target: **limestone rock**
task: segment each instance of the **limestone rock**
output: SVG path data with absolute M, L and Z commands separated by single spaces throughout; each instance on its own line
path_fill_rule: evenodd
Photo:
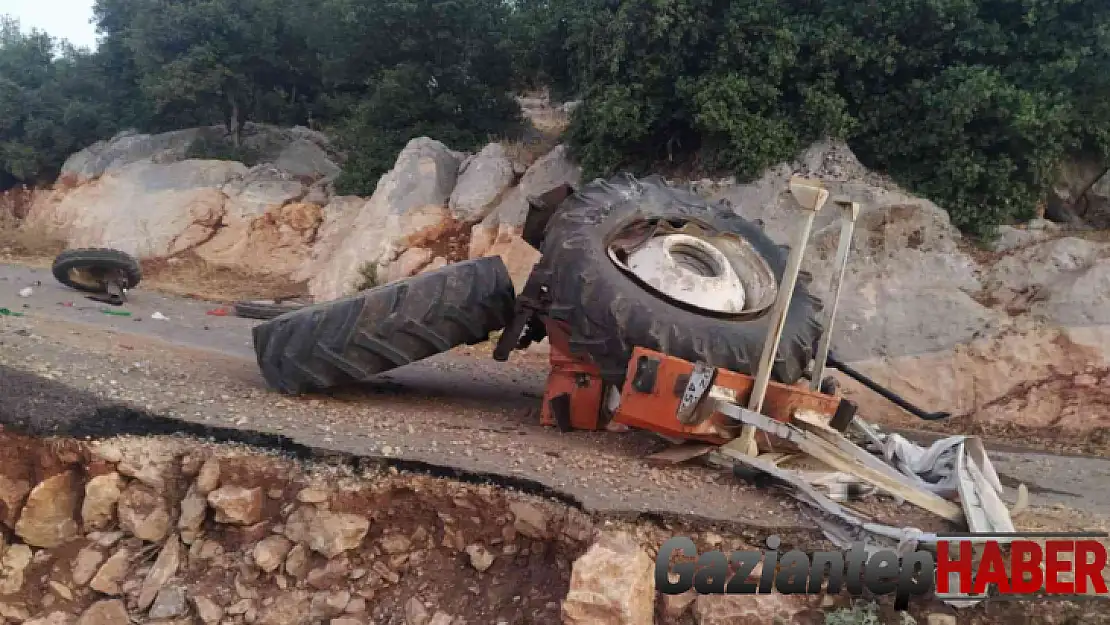
M 168 535 L 170 527 L 171 515 L 164 497 L 158 494 L 150 487 L 139 482 L 132 482 L 124 491 L 118 503 L 118 513 L 121 529 L 147 542 L 160 542 Z
M 503 146 L 498 143 L 491 143 L 483 148 L 479 153 L 467 159 L 460 169 L 458 181 L 450 197 L 448 206 L 454 219 L 464 223 L 471 223 L 483 219 L 493 208 L 513 182 L 514 175 L 513 166 L 507 157 Z
M 308 573 L 308 551 L 303 545 L 295 545 L 290 551 L 285 561 L 285 571 L 294 578 L 301 579 L 305 577 Z
M 466 551 L 469 557 L 470 564 L 479 572 L 485 572 L 491 567 L 496 557 L 483 546 L 478 544 L 474 544 L 467 547 Z
M 24 625 L 72 625 L 75 621 L 74 617 L 70 614 L 65 612 L 55 611 L 46 616 L 24 621 Z
M 110 599 L 96 602 L 86 610 L 77 621 L 77 625 L 129 625 L 130 621 L 126 607 L 120 599 Z
M 288 539 L 281 535 L 271 535 L 259 542 L 254 548 L 252 553 L 256 564 L 263 571 L 269 573 L 273 572 L 279 568 L 285 560 L 293 545 Z
M 654 563 L 629 534 L 621 532 L 604 535 L 573 565 L 569 590 L 562 607 L 563 625 L 649 625 L 653 623 L 655 590 Z
M 439 142 L 426 138 L 417 138 L 410 141 L 399 155 L 393 169 L 380 179 L 374 194 L 359 210 L 342 240 L 310 283 L 310 291 L 317 301 L 336 299 L 348 294 L 358 279 L 359 268 L 367 264 L 381 265 L 395 258 L 401 251 L 435 239 L 452 222 L 447 203 L 455 185 L 461 157 Z
M 216 511 L 216 521 L 222 523 L 228 523 L 240 525 L 251 525 L 260 521 L 262 517 L 262 506 L 265 499 L 261 488 L 245 488 L 237 486 L 224 486 L 208 493 L 208 502 Z
M 505 231 L 519 233 L 523 227 L 528 209 L 528 197 L 546 192 L 563 184 L 578 185 L 581 175 L 581 168 L 570 160 L 568 146 L 560 145 L 531 165 L 516 186 L 504 193 L 503 198 L 481 222 L 481 229 L 488 231 L 497 231 L 503 227 Z M 471 248 L 471 258 L 485 255 L 485 250 Z
M 197 492 L 202 495 L 207 495 L 219 487 L 220 473 L 220 464 L 218 459 L 214 458 L 209 458 L 202 464 L 194 484 Z
M 171 447 L 160 444 L 152 444 L 127 448 L 127 454 L 122 454 L 117 469 L 121 475 L 133 478 L 148 486 L 157 494 L 165 494 L 168 483 L 173 480 L 173 474 L 175 470 L 176 458 L 175 452 Z
M 15 533 L 28 544 L 37 547 L 51 548 L 59 546 L 73 539 L 78 534 L 78 526 L 75 517 L 79 500 L 78 485 L 78 478 L 75 473 L 68 471 L 44 480 L 32 489 L 15 528 Z
M 115 520 L 116 505 L 121 495 L 124 486 L 122 478 L 118 473 L 113 472 L 103 475 L 97 476 L 89 480 L 85 487 L 85 496 L 82 504 L 81 517 L 86 531 L 107 529 Z
M 291 277 L 296 281 L 310 280 L 321 273 L 349 234 L 366 200 L 356 196 L 339 196 L 331 199 L 322 209 L 322 221 L 317 228 L 313 245 L 306 261 Z
M 428 625 L 451 625 L 454 623 L 454 619 L 451 615 L 441 611 L 437 611 L 431 618 L 428 623 Z
M 302 503 L 311 504 L 318 504 L 327 502 L 329 498 L 328 492 L 325 489 L 309 487 L 299 491 L 297 495 L 297 500 Z
M 25 481 L 0 475 L 0 521 L 10 529 L 14 529 L 24 502 L 31 489 L 31 485 Z
M 350 592 L 346 590 L 340 590 L 328 592 L 319 592 L 314 594 L 311 601 L 311 612 L 314 617 L 320 617 L 327 618 L 336 617 L 342 614 L 347 604 L 351 598 Z
M 159 591 L 150 609 L 149 616 L 152 619 L 164 619 L 181 617 L 187 614 L 186 592 L 183 587 L 177 585 L 164 587 Z
M 431 618 L 422 601 L 416 597 L 412 597 L 404 604 L 405 618 L 405 625 L 428 625 Z
M 224 613 L 224 609 L 209 598 L 202 596 L 194 596 L 190 598 L 196 610 L 198 618 L 206 625 L 215 625 L 223 619 Z
M 385 274 L 385 282 L 392 282 L 406 278 L 416 274 L 432 260 L 434 253 L 430 250 L 424 248 L 414 247 L 406 250 L 394 261 L 387 268 Z
M 225 214 L 225 196 L 220 189 L 224 184 L 245 174 L 247 168 L 239 162 L 190 160 L 168 164 L 135 162 L 115 170 L 94 181 L 71 190 L 55 192 L 55 196 L 36 203 L 28 216 L 29 222 L 65 236 L 70 247 L 113 247 L 137 257 L 166 257 L 192 248 L 211 237 Z
M 178 519 L 177 526 L 183 537 L 193 538 L 203 525 L 206 516 L 208 504 L 206 497 L 200 493 L 195 484 L 187 492 L 180 505 L 180 514 Z
M 264 609 L 260 616 L 259 625 L 299 625 L 310 621 L 311 608 L 310 597 L 306 592 L 299 590 L 279 594 L 274 603 Z
M 318 511 L 313 508 L 306 506 L 297 509 L 286 520 L 284 534 L 292 542 L 305 544 L 312 550 L 328 558 L 332 558 L 344 552 L 358 547 L 369 530 L 370 523 L 367 518 L 359 515 L 326 511 Z
M 449 264 L 445 257 L 437 256 L 427 265 L 418 272 L 422 274 L 441 269 Z
M 116 596 L 122 593 L 120 585 L 123 581 L 130 566 L 130 552 L 125 549 L 121 549 L 109 557 L 107 561 L 102 565 L 89 583 L 90 588 L 105 595 Z
M 789 622 L 795 614 L 808 608 L 803 597 L 777 594 L 759 594 L 745 595 L 734 594 L 730 595 L 700 595 L 695 602 L 695 622 L 699 625 L 763 625 L 779 619 Z
M 681 594 L 673 595 L 661 594 L 661 612 L 664 617 L 671 620 L 677 620 L 685 615 L 698 597 L 696 591 L 691 590 Z
M 32 561 L 33 555 L 31 549 L 25 544 L 13 544 L 6 549 L 0 561 L 0 595 L 9 595 L 19 592 L 23 587 L 25 579 L 25 571 Z
M 530 503 L 517 501 L 510 503 L 509 507 L 514 517 L 514 527 L 516 531 L 532 539 L 543 539 L 548 537 L 548 517 L 546 512 L 538 506 Z
M 158 594 L 169 580 L 177 573 L 182 557 L 182 544 L 175 534 L 165 544 L 143 582 L 137 603 L 140 610 L 144 610 L 151 606 Z
M 103 554 L 98 550 L 92 547 L 84 547 L 77 555 L 74 561 L 72 572 L 72 578 L 75 585 L 79 587 L 86 586 L 96 573 L 104 559 Z

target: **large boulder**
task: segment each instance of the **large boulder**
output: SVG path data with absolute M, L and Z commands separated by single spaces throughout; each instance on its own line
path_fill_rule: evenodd
M 211 238 L 226 213 L 227 196 L 221 191 L 224 185 L 243 176 L 248 169 L 240 163 L 227 161 L 189 160 L 161 165 L 148 161 L 135 162 L 112 170 L 93 182 L 68 190 L 60 189 L 41 198 L 32 208 L 28 218 L 29 223 L 41 225 L 64 237 L 70 247 L 112 247 L 139 257 L 165 257 L 187 250 Z
M 486 217 L 513 183 L 514 177 L 513 165 L 508 158 L 502 145 L 498 143 L 490 143 L 477 154 L 467 158 L 460 168 L 458 181 L 450 197 L 449 206 L 453 218 L 463 223 L 474 223 Z
M 143 161 L 166 163 L 184 160 L 191 146 L 204 131 L 200 127 L 152 135 L 142 134 L 131 131 L 122 132 L 108 140 L 98 142 L 70 156 L 62 167 L 60 179 L 66 186 L 80 185 L 134 163 Z
M 394 260 L 405 250 L 435 240 L 452 227 L 454 222 L 447 205 L 455 186 L 463 156 L 437 141 L 423 137 L 411 140 L 401 152 L 392 170 L 381 178 L 372 197 L 362 205 L 340 243 L 310 282 L 310 291 L 317 300 L 331 300 L 349 294 L 360 280 L 360 270 L 366 265 L 384 267 Z

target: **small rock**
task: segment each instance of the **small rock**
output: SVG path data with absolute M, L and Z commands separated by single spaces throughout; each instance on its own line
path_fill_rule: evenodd
M 359 515 L 316 510 L 306 506 L 298 509 L 289 516 L 285 524 L 285 536 L 294 542 L 306 544 L 312 550 L 328 558 L 332 558 L 346 551 L 359 547 L 369 528 L 370 523 L 367 518 Z
M 347 576 L 349 572 L 349 562 L 345 557 L 341 556 L 327 562 L 324 567 L 314 569 L 308 573 L 306 582 L 311 586 L 318 589 L 323 590 L 331 587 L 342 582 Z
M 46 616 L 25 621 L 22 625 L 72 625 L 74 622 L 74 617 L 66 612 L 54 612 Z
M 89 583 L 89 582 L 96 573 L 104 557 L 101 552 L 91 547 L 86 547 L 79 552 L 75 558 L 72 570 L 72 578 L 74 583 L 77 587 L 81 587 Z
M 384 551 L 388 554 L 399 554 L 409 551 L 411 547 L 411 542 L 409 538 L 403 535 L 396 533 L 388 534 L 382 537 L 380 543 Z
M 73 598 L 73 593 L 71 589 L 65 585 L 52 579 L 49 583 L 51 590 L 60 598 L 66 601 L 71 601 Z
M 311 504 L 318 504 L 327 502 L 329 498 L 328 492 L 322 489 L 310 487 L 297 492 L 297 500 L 302 503 Z
M 308 552 L 303 545 L 296 545 L 290 551 L 285 561 L 285 571 L 291 576 L 297 579 L 302 579 L 308 574 Z
M 180 586 L 175 585 L 162 588 L 158 593 L 149 612 L 149 617 L 153 619 L 162 619 L 175 618 L 183 616 L 187 613 L 186 595 L 185 589 Z
M 164 498 L 147 485 L 140 482 L 132 482 L 123 492 L 116 507 L 121 528 L 127 532 L 147 542 L 160 542 L 167 537 L 170 527 L 171 515 Z
M 254 605 L 252 599 L 241 599 L 241 600 L 233 604 L 227 608 L 226 613 L 230 615 L 242 615 L 252 609 Z
M 954 615 L 943 613 L 931 613 L 926 616 L 926 625 L 956 625 L 957 621 L 956 617 Z
M 325 592 L 319 592 L 313 595 L 311 602 L 311 612 L 313 616 L 328 618 L 337 617 L 342 614 L 347 604 L 351 599 L 351 593 L 345 590 Z
M 180 564 L 183 549 L 180 541 L 175 534 L 164 545 L 144 581 L 137 603 L 140 610 L 145 610 L 149 608 L 164 585 L 176 574 Z
M 121 495 L 124 484 L 122 477 L 117 473 L 113 472 L 103 475 L 97 476 L 89 480 L 85 488 L 85 495 L 81 510 L 81 517 L 86 531 L 107 529 L 115 519 L 116 505 Z
M 405 604 L 404 608 L 405 612 L 405 621 L 406 625 L 428 625 L 430 620 L 430 616 L 422 601 L 415 597 L 411 597 Z
M 15 528 L 15 532 L 27 544 L 35 547 L 52 548 L 57 547 L 75 538 L 78 533 L 78 525 L 74 517 L 77 511 L 79 499 L 77 475 L 71 470 L 49 478 L 38 484 L 31 490 Z
M 285 560 L 294 544 L 282 535 L 271 535 L 256 544 L 252 552 L 256 565 L 265 572 L 270 573 L 278 569 Z
M 602 623 L 614 625 L 649 625 L 653 622 L 655 589 L 653 560 L 639 546 L 631 534 L 624 532 L 606 534 L 573 564 L 570 586 L 562 607 L 563 625 L 584 625 Z
M 187 492 L 180 505 L 180 513 L 177 525 L 178 529 L 184 534 L 188 533 L 194 535 L 203 525 L 207 510 L 207 499 L 193 485 Z
M 219 461 L 214 458 L 208 458 L 202 465 L 194 483 L 197 490 L 201 495 L 207 495 L 218 488 L 220 476 L 220 468 Z
M 106 595 L 117 596 L 122 593 L 120 585 L 127 573 L 130 563 L 131 554 L 125 549 L 121 549 L 110 556 L 100 568 L 89 583 L 90 588 Z
M 14 621 L 18 623 L 22 623 L 30 618 L 30 614 L 23 606 L 0 603 L 0 616 L 9 621 Z
M 13 479 L 6 476 L 0 475 L 0 522 L 13 530 L 27 496 L 31 490 L 31 485 L 25 481 Z
M 492 565 L 496 556 L 491 553 L 483 546 L 479 544 L 472 544 L 466 548 L 470 563 L 474 568 L 480 572 L 486 572 Z
M 23 587 L 25 580 L 25 572 L 33 558 L 32 550 L 26 545 L 22 544 L 13 544 L 6 549 L 0 562 L 0 595 L 9 595 L 19 592 Z
M 310 597 L 306 592 L 298 590 L 280 594 L 272 605 L 267 607 L 260 616 L 259 621 L 261 625 L 301 625 L 312 621 L 310 616 L 311 610 Z
M 509 507 L 514 516 L 514 530 L 530 538 L 539 540 L 547 538 L 548 515 L 537 506 L 526 502 L 512 502 Z
M 115 546 L 123 537 L 123 533 L 118 531 L 113 532 L 94 532 L 89 534 L 88 538 L 99 546 L 105 548 L 110 548 Z
M 156 493 L 160 495 L 166 493 L 166 483 L 172 480 L 171 473 L 175 458 L 174 454 L 165 448 L 155 446 L 137 451 L 129 450 L 119 463 L 117 469 L 122 475 L 131 477 L 148 486 Z
M 428 625 L 452 625 L 454 618 L 453 616 L 441 611 L 437 611 L 431 618 Z
M 807 609 L 808 597 L 796 595 L 768 594 L 723 594 L 719 595 L 699 595 L 695 602 L 695 620 L 700 625 L 755 625 L 774 622 L 778 620 L 790 622 L 795 614 Z
M 209 493 L 207 497 L 209 503 L 216 511 L 216 522 L 243 525 L 252 525 L 259 522 L 262 516 L 263 497 L 262 488 L 249 489 L 237 486 L 223 486 Z
M 677 620 L 686 614 L 697 598 L 697 592 L 692 589 L 684 593 L 676 595 L 661 594 L 662 613 L 664 617 L 673 620 Z
M 223 608 L 207 597 L 200 596 L 200 597 L 195 596 L 191 598 L 197 614 L 201 621 L 207 625 L 215 625 L 223 619 L 224 613 Z
M 97 601 L 87 609 L 77 621 L 77 625 L 130 625 L 130 620 L 124 602 L 118 599 Z
M 366 599 L 363 597 L 353 597 L 344 608 L 344 612 L 348 614 L 359 614 L 366 611 Z
M 341 617 L 329 620 L 329 625 L 365 625 L 365 623 L 360 619 L 348 617 Z

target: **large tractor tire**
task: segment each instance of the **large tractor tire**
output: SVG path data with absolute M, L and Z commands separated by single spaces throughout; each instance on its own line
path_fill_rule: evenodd
M 271 387 L 286 394 L 300 394 L 370 380 L 374 375 L 444 352 L 463 344 L 473 345 L 487 340 L 491 332 L 502 329 L 514 311 L 515 293 L 507 268 L 499 257 L 488 257 L 456 264 L 362 292 L 346 298 L 302 308 L 256 326 L 253 330 L 255 353 L 264 378 Z
M 623 174 L 608 181 L 599 180 L 584 186 L 560 206 L 546 226 L 537 277 L 547 285 L 551 303 L 549 317 L 568 326 L 572 351 L 587 356 L 601 368 L 604 381 L 622 386 L 634 346 L 641 346 L 681 358 L 754 375 L 771 323 L 771 305 L 786 267 L 788 250 L 774 243 L 758 225 L 739 216 L 725 203 L 710 204 L 691 192 L 669 186 L 658 175 L 641 180 Z M 761 308 L 732 315 L 703 310 L 668 298 L 614 262 L 610 246 L 635 224 L 658 223 L 674 232 L 693 232 L 740 241 L 750 259 L 739 258 L 735 251 L 721 248 L 736 274 L 743 273 L 753 257 L 761 257 L 766 279 Z M 815 354 L 822 327 L 818 318 L 822 303 L 807 292 L 808 275 L 800 276 L 788 312 L 772 376 L 776 381 L 791 384 L 801 379 Z

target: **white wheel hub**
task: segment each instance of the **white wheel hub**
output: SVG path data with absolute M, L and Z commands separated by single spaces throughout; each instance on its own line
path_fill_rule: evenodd
M 652 238 L 629 255 L 625 264 L 630 272 L 646 284 L 666 296 L 692 306 L 717 313 L 734 314 L 744 311 L 746 295 L 745 287 L 726 256 L 719 249 L 702 239 L 684 234 L 670 234 Z

